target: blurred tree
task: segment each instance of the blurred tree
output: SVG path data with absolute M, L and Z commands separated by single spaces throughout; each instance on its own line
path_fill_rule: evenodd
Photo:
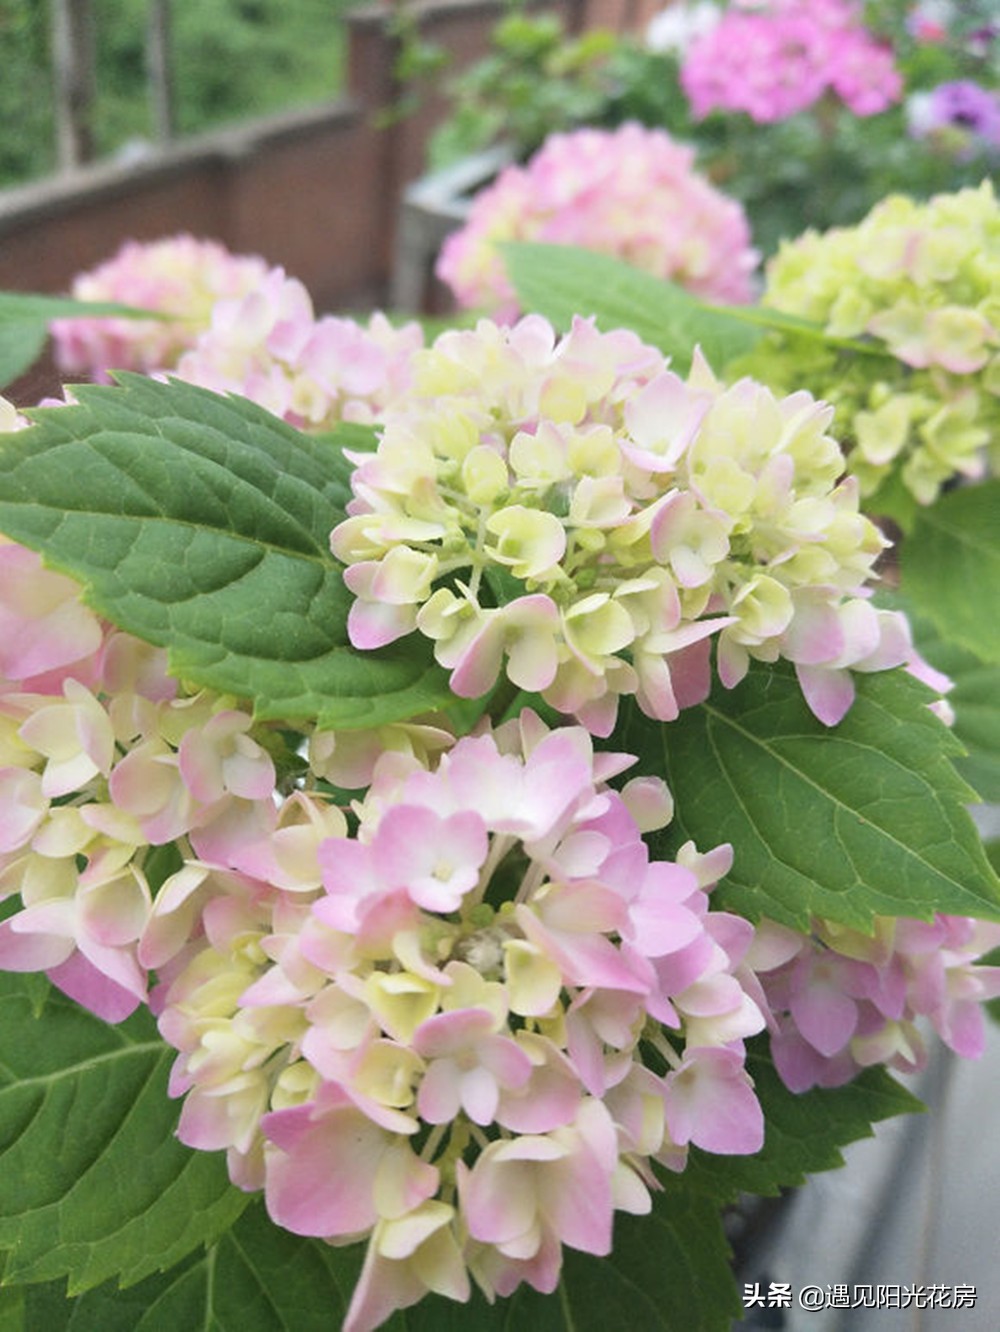
M 50 42 L 57 159 L 60 170 L 69 170 L 87 163 L 94 155 L 93 110 L 96 90 L 95 71 L 95 53 L 92 0 L 50 0 Z
M 0 83 L 0 183 L 9 183 L 48 173 L 55 169 L 55 143 L 49 50 L 49 17 L 45 6 L 34 0 L 0 0 L 0 67 L 4 70 Z
M 174 131 L 184 135 L 252 116 L 335 97 L 343 84 L 343 14 L 352 0 L 170 0 L 170 44 L 165 48 L 172 66 Z M 0 0 L 0 58 L 5 75 L 0 82 L 0 186 L 50 173 L 55 167 L 50 8 L 36 0 Z M 155 142 L 161 123 L 149 93 L 148 30 L 152 0 L 91 0 L 95 38 L 96 86 L 93 126 L 96 154 L 103 157 L 134 141 Z

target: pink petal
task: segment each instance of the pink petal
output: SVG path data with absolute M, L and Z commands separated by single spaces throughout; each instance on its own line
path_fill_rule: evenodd
M 331 1087 L 328 1097 L 329 1109 L 309 1104 L 269 1113 L 262 1118 L 261 1126 L 268 1139 L 281 1149 L 268 1157 L 265 1193 L 268 1212 L 275 1222 L 296 1234 L 326 1237 L 359 1233 L 375 1224 L 377 1213 L 373 1198 L 373 1185 L 376 1169 L 392 1138 Z
M 841 668 L 828 668 L 796 664 L 796 674 L 806 702 L 812 712 L 824 725 L 832 727 L 838 724 L 850 709 L 855 697 L 855 686 L 849 670 Z
M 725 1154 L 752 1154 L 762 1148 L 764 1137 L 763 1114 L 744 1069 L 741 1056 L 730 1050 L 719 1048 L 700 1048 L 686 1053 L 681 1069 L 667 1074 L 664 1100 L 668 1125 L 672 1139 L 681 1146 L 690 1142 L 707 1151 Z

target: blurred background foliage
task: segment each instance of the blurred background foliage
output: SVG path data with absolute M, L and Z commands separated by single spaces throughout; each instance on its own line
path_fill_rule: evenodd
M 190 134 L 253 116 L 335 97 L 343 85 L 343 14 L 352 0 L 173 0 L 171 50 L 174 73 L 175 126 L 177 134 Z M 47 0 L 0 0 L 0 185 L 15 184 L 49 174 L 55 167 L 49 8 Z M 146 71 L 147 0 L 92 0 L 95 43 L 96 87 L 94 130 L 98 158 L 135 148 L 152 138 Z
M 433 67 L 427 81 L 435 90 L 442 84 L 450 99 L 450 114 L 430 140 L 429 166 L 442 169 L 463 155 L 503 141 L 517 160 L 526 161 L 550 134 L 589 125 L 612 129 L 627 120 L 661 128 L 697 149 L 699 170 L 745 206 L 752 219 L 755 242 L 768 255 L 782 239 L 806 229 L 855 224 L 885 194 L 902 191 L 920 198 L 977 184 L 999 164 L 996 148 L 964 147 L 946 133 L 918 140 L 908 131 L 907 98 L 953 80 L 973 80 L 988 90 L 1000 85 L 1000 0 L 962 0 L 954 6 L 947 32 L 937 41 L 918 40 L 909 27 L 916 0 L 867 0 L 860 11 L 872 36 L 891 47 L 904 84 L 904 99 L 877 114 L 860 117 L 830 95 L 784 120 L 762 125 L 743 112 L 715 110 L 698 120 L 681 85 L 682 51 L 648 44 L 643 35 L 594 30 L 574 37 L 555 16 L 525 12 L 522 0 L 509 0 L 508 11 L 494 27 L 487 56 L 448 79 Z M 990 40 L 977 44 L 975 34 L 989 31 Z M 682 0 L 665 10 L 684 12 Z

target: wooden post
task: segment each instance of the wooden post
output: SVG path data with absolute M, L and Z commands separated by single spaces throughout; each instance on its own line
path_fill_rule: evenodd
M 147 38 L 147 66 L 151 119 L 154 139 L 161 145 L 169 143 L 175 133 L 171 43 L 170 39 L 172 0 L 149 0 Z
M 94 157 L 94 142 L 92 116 L 95 91 L 93 13 L 91 0 L 51 0 L 51 44 L 54 85 L 57 160 L 60 170 L 69 171 Z

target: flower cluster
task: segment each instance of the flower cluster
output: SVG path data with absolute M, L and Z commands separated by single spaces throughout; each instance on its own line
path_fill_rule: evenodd
M 848 465 L 868 495 L 896 471 L 919 502 L 930 503 L 953 474 L 977 477 L 984 473 L 986 448 L 1000 428 L 1000 308 L 996 302 L 1000 273 L 1000 206 L 988 181 L 977 188 L 939 195 L 921 204 L 901 195 L 886 198 L 856 227 L 809 233 L 783 245 L 768 269 L 764 304 L 819 323 L 834 337 L 866 336 L 890 355 L 845 357 L 791 333 L 772 338 L 747 365 L 776 386 L 806 377 L 812 388 L 837 406 L 839 427 L 851 443 Z
M 332 550 L 347 566 L 345 581 L 356 597 L 347 626 L 354 646 L 376 648 L 417 629 L 428 638 L 460 697 L 482 696 L 504 668 L 509 679 L 604 735 L 612 730 L 619 695 L 634 693 L 646 714 L 665 721 L 709 692 L 709 637 L 718 634 L 719 676 L 729 688 L 744 677 L 750 658 L 793 661 L 809 705 L 829 725 L 841 719 L 854 697 L 850 670 L 876 670 L 905 661 L 910 649 L 904 620 L 873 609 L 862 588 L 886 542 L 858 509 L 856 482 L 842 481 L 843 455 L 827 431 L 832 410 L 802 391 L 781 399 L 751 379 L 723 388 L 698 356 L 686 381 L 669 370 L 661 355 L 626 330 L 602 334 L 582 319 L 560 340 L 542 318 L 531 315 L 507 330 L 482 320 L 475 331 L 449 331 L 417 358 L 415 392 L 388 414 L 376 454 L 356 455 L 348 517 L 331 535 Z
M 747 921 L 709 908 L 708 890 L 732 862 L 727 845 L 702 855 L 689 842 L 674 861 L 652 861 L 641 834 L 668 822 L 673 807 L 662 780 L 634 778 L 618 793 L 606 785 L 633 762 L 627 754 L 598 753 L 581 727 L 549 731 L 534 714 L 462 739 L 417 722 L 366 735 L 314 734 L 309 745 L 310 780 L 368 784 L 349 817 L 319 791 L 282 792 L 266 738 L 232 699 L 182 693 L 166 674 L 164 654 L 103 625 L 80 603 L 78 587 L 12 543 L 0 545 L 0 896 L 21 900 L 0 926 L 0 967 L 45 973 L 63 991 L 108 1021 L 119 1021 L 148 999 L 165 1039 L 178 1050 L 169 1090 L 184 1099 L 178 1135 L 192 1148 L 227 1151 L 234 1182 L 263 1191 L 273 1220 L 291 1231 L 339 1242 L 368 1237 L 368 1257 L 344 1327 L 362 1332 L 430 1290 L 467 1300 L 471 1274 L 491 1299 L 526 1282 L 547 1293 L 558 1283 L 563 1244 L 597 1255 L 609 1252 L 614 1211 L 647 1212 L 655 1162 L 682 1170 L 691 1143 L 713 1153 L 748 1154 L 762 1145 L 763 1117 L 744 1063 L 743 1040 L 765 1027 L 761 988 L 743 962 L 754 933 Z M 158 873 L 150 849 L 171 848 Z
M 680 79 L 696 118 L 717 110 L 744 112 L 759 124 L 780 121 L 808 108 L 830 94 L 860 117 L 879 113 L 900 99 L 903 83 L 890 49 L 876 41 L 864 25 L 859 5 L 852 0 L 770 0 L 754 7 L 734 7 L 686 50 Z
M 918 43 L 927 44 L 943 43 L 948 37 L 950 25 L 954 17 L 954 8 L 952 0 L 920 0 L 907 15 L 906 28 Z
M 435 269 L 463 307 L 480 307 L 505 320 L 517 315 L 517 301 L 505 274 L 499 246 L 506 242 L 527 240 L 580 246 L 617 256 L 657 276 L 672 279 L 698 295 L 724 302 L 742 303 L 752 299 L 751 276 L 757 261 L 743 207 L 717 190 L 693 168 L 694 150 L 673 140 L 665 131 L 628 123 L 613 131 L 588 128 L 551 136 L 525 166 L 511 165 L 474 198 L 466 225 L 446 239 Z
M 152 901 L 144 866 L 150 849 L 189 835 L 194 846 L 207 853 L 230 839 L 257 839 L 270 827 L 275 771 L 269 754 L 250 734 L 251 718 L 232 701 L 207 694 L 185 697 L 166 673 L 166 654 L 100 622 L 82 603 L 74 581 L 44 569 L 34 554 L 5 541 L 0 552 L 0 900 L 20 895 L 21 909 L 0 923 L 0 967 L 14 971 L 44 970 L 55 985 L 108 1021 L 120 1021 L 147 998 L 147 977 L 136 950 Z
M 977 960 L 1000 944 L 1000 925 L 970 918 L 938 915 L 931 921 L 878 917 L 871 935 L 818 920 L 809 938 L 768 921 L 759 925 L 749 957 L 763 984 L 770 1012 L 772 1057 L 783 1081 L 794 1091 L 842 1085 L 864 1068 L 881 1063 L 905 1073 L 917 1070 L 926 1064 L 926 1046 L 920 1023 L 928 1024 L 952 1050 L 963 1057 L 978 1058 L 983 1052 L 985 1040 L 983 1002 L 1000 995 L 1000 967 L 977 964 Z
M 185 236 L 149 244 L 129 242 L 115 259 L 76 280 L 73 293 L 80 299 L 114 299 L 170 317 L 157 322 L 122 318 L 78 318 L 55 321 L 53 329 L 60 368 L 106 382 L 110 368 L 166 373 L 220 393 L 237 392 L 304 430 L 326 430 L 342 419 L 369 422 L 409 389 L 412 356 L 423 344 L 422 329 L 413 321 L 398 328 L 377 312 L 365 324 L 346 317 L 316 316 L 309 293 L 297 280 L 255 258 L 232 255 L 219 244 Z
M 325 429 L 342 419 L 368 422 L 378 419 L 388 404 L 403 396 L 410 386 L 410 369 L 414 353 L 424 345 L 420 326 L 413 321 L 397 328 L 377 311 L 365 324 L 349 318 L 329 315 L 316 318 L 308 292 L 301 283 L 279 268 L 271 269 L 253 292 L 215 305 L 209 327 L 178 361 L 177 377 L 217 392 L 237 392 L 303 429 Z
M 907 14 L 906 29 L 918 43 L 944 46 L 957 43 L 967 53 L 977 58 L 988 57 L 1000 34 L 1000 27 L 992 0 L 919 0 Z
M 229 1150 L 231 1174 L 243 1187 L 263 1187 L 270 1217 L 295 1233 L 341 1242 L 367 1236 L 367 1259 L 344 1326 L 350 1332 L 370 1328 L 431 1290 L 460 1301 L 470 1297 L 469 1271 L 491 1300 L 525 1282 L 546 1293 L 558 1284 L 562 1245 L 606 1255 L 615 1211 L 646 1212 L 656 1184 L 650 1162 L 682 1169 L 689 1143 L 720 1153 L 752 1153 L 762 1142 L 762 1115 L 744 1065 L 742 1040 L 765 1024 L 755 980 L 741 965 L 753 931 L 743 919 L 708 910 L 706 886 L 728 867 L 728 847 L 701 856 L 688 844 L 674 863 L 650 861 L 632 809 L 647 827 L 669 816 L 663 783 L 636 780 L 616 795 L 603 782 L 630 760 L 595 752 L 579 727 L 549 732 L 532 713 L 498 730 L 460 739 L 433 768 L 395 754 L 379 761 L 368 794 L 353 807 L 358 831 L 327 834 L 297 865 L 301 878 L 274 882 L 272 856 L 244 857 L 240 875 L 190 864 L 163 885 L 139 952 L 161 970 L 160 1030 L 180 1052 L 172 1077 L 173 1094 L 186 1094 L 179 1135 L 191 1146 Z
M 146 372 L 169 368 L 208 325 L 216 302 L 246 295 L 256 289 L 269 270 L 265 261 L 257 256 L 233 255 L 219 243 L 182 234 L 150 243 L 128 240 L 112 258 L 75 278 L 71 294 L 78 300 L 124 304 L 170 317 L 156 320 L 98 317 L 57 320 L 51 325 L 58 368 L 71 375 L 85 374 L 97 382 L 107 382 L 108 370 L 128 369 Z

